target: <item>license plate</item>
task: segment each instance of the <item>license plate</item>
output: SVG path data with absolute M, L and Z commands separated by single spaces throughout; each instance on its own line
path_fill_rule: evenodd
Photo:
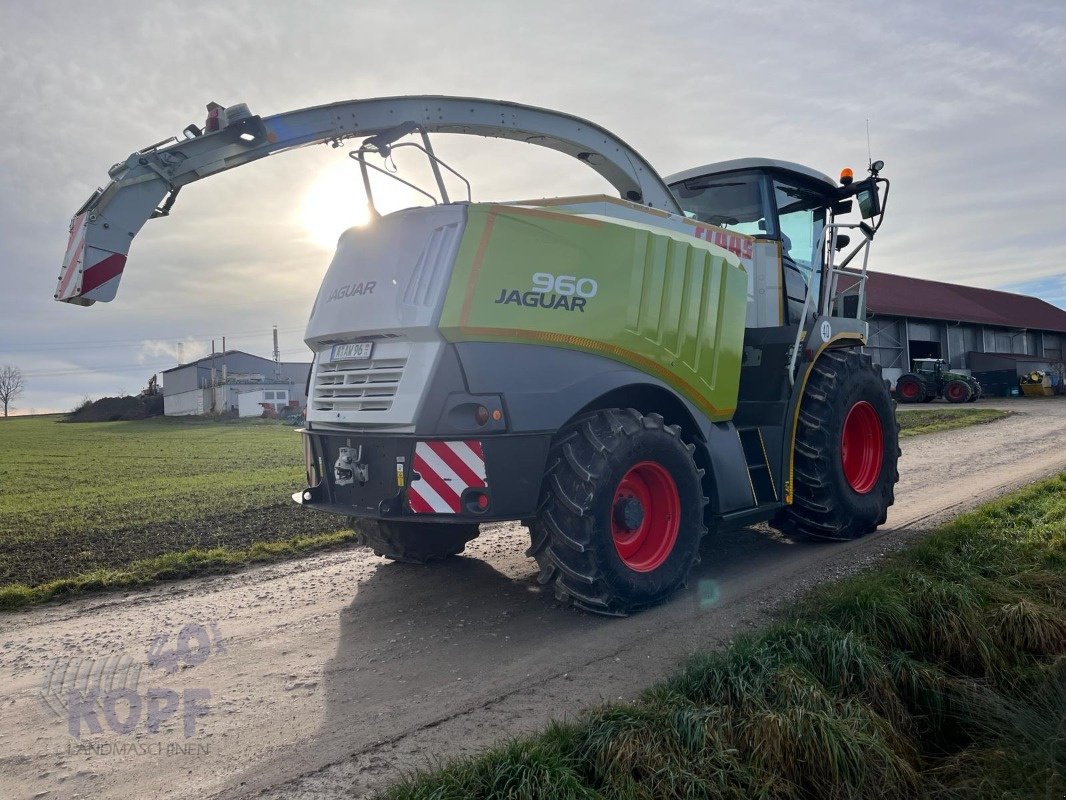
M 372 350 L 373 342 L 356 342 L 358 343 L 339 344 L 332 347 L 330 358 L 331 361 L 353 360 L 366 360 L 370 358 Z

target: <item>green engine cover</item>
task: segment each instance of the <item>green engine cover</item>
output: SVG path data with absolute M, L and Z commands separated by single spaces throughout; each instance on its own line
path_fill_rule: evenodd
M 441 333 L 450 341 L 501 341 L 544 344 L 600 354 L 637 368 L 664 381 L 717 422 L 733 417 L 737 401 L 747 302 L 747 276 L 734 255 L 708 242 L 677 232 L 626 220 L 495 204 L 471 204 L 440 320 Z

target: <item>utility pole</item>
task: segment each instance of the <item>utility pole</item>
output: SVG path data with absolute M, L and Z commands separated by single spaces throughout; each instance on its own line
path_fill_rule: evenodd
M 215 412 L 215 396 L 216 374 L 216 358 L 215 341 L 213 338 L 211 344 L 212 349 L 211 358 L 210 381 L 210 412 Z
M 275 364 L 275 381 L 280 381 L 281 374 L 280 363 L 280 354 L 277 325 L 273 325 L 273 356 Z

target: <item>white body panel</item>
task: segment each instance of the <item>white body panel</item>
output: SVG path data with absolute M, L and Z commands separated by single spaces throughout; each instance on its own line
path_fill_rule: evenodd
M 749 273 L 749 291 L 746 324 L 746 328 L 776 327 L 785 324 L 782 285 L 782 274 L 780 244 L 775 241 L 760 240 L 753 244 L 753 267 Z
M 307 412 L 308 421 L 320 424 L 413 426 L 425 387 L 444 346 L 437 325 L 465 222 L 465 207 L 460 204 L 403 210 L 382 218 L 367 227 L 351 229 L 344 234 L 322 284 L 306 331 L 305 342 L 316 353 Z M 369 358 L 332 360 L 333 345 L 369 340 L 374 344 Z

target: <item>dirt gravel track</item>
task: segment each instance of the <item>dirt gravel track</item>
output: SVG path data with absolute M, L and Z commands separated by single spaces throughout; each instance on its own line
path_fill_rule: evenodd
M 390 563 L 363 550 L 336 552 L 243 572 L 38 608 L 0 618 L 0 798 L 357 797 L 381 787 L 405 770 L 484 748 L 505 738 L 604 701 L 634 695 L 695 650 L 719 647 L 741 631 L 763 622 L 774 605 L 818 583 L 853 572 L 938 523 L 983 501 L 1066 467 L 1066 399 L 1004 402 L 1016 415 L 995 423 L 903 440 L 902 477 L 887 525 L 873 536 L 846 545 L 793 541 L 759 528 L 711 538 L 704 547 L 703 562 L 687 589 L 671 603 L 623 620 L 602 619 L 564 608 L 535 589 L 533 561 L 524 557 L 526 531 L 514 524 L 487 529 L 462 558 L 426 569 Z M 89 734 L 80 716 L 80 739 L 70 735 L 65 690 L 81 685 L 49 669 L 82 665 L 80 676 L 121 664 L 105 687 L 125 685 L 141 708 L 131 731 L 122 732 L 132 706 L 121 700 L 109 721 L 102 709 L 91 710 L 103 731 Z M 208 714 L 190 718 L 192 737 L 184 737 L 183 692 L 191 689 Z M 206 637 L 177 659 L 170 657 L 181 628 Z M 160 711 L 172 691 L 179 704 L 173 716 Z M 154 701 L 159 730 L 148 730 L 148 709 Z

